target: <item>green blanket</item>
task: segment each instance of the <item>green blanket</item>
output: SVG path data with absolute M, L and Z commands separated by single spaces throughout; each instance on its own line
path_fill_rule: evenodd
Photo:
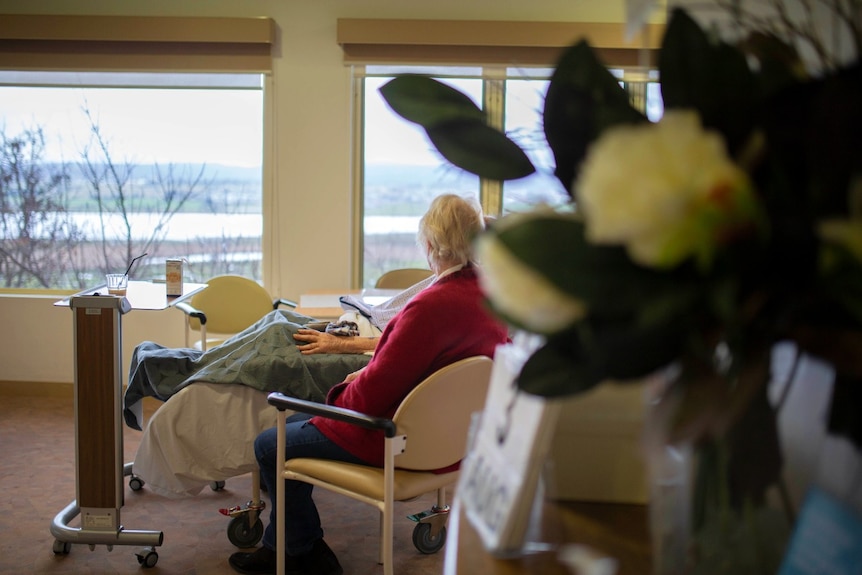
M 131 358 L 129 383 L 124 396 L 124 416 L 127 426 L 141 430 L 142 417 L 141 398 L 151 395 L 165 401 L 181 389 L 196 381 L 245 385 L 264 391 L 278 391 L 297 398 L 322 402 L 330 388 L 344 379 L 346 375 L 365 366 L 371 358 L 367 354 L 319 354 L 303 356 L 297 349 L 293 334 L 313 318 L 283 310 L 274 310 L 250 327 L 221 344 L 205 351 L 185 348 L 169 348 L 147 341 L 137 346 Z

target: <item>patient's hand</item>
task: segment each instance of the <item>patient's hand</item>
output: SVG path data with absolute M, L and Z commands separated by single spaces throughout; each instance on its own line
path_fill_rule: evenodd
M 297 341 L 302 343 L 297 346 L 302 355 L 306 355 L 326 353 L 362 353 L 375 350 L 377 338 L 338 336 L 311 329 L 301 328 L 293 336 Z

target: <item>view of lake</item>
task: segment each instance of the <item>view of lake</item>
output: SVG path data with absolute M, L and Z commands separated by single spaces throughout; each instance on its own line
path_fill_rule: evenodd
M 144 248 L 165 257 L 182 257 L 197 264 L 195 273 L 203 277 L 233 272 L 260 279 L 262 266 L 263 172 L 261 162 L 263 92 L 256 81 L 239 88 L 200 89 L 200 85 L 164 87 L 156 80 L 151 87 L 140 74 L 127 78 L 108 73 L 69 78 L 41 74 L 25 78 L 17 76 L 3 88 L 2 132 L 7 143 L 18 137 L 31 150 L 32 162 L 39 165 L 39 178 L 31 188 L 48 191 L 52 204 L 26 204 L 28 188 L 16 189 L 10 195 L 16 202 L 1 239 L 15 250 L 3 279 L 7 287 L 78 287 L 82 280 L 119 265 L 130 249 Z M 362 182 L 363 246 L 361 262 L 363 277 L 371 281 L 387 269 L 424 265 L 415 243 L 418 221 L 435 195 L 454 193 L 479 199 L 480 180 L 444 161 L 430 145 L 423 130 L 392 113 L 375 88 L 385 78 L 369 77 L 369 97 L 364 113 L 367 123 Z M 556 183 L 548 170 L 546 181 L 507 183 L 503 196 L 504 210 L 553 196 Z M 47 250 L 51 257 L 38 258 L 37 270 L 16 263 L 31 257 L 34 250 Z M 214 129 L 212 110 L 229 110 Z M 529 118 L 536 106 L 526 105 Z M 164 212 L 175 214 L 163 222 Z M 479 80 L 468 80 L 478 89 Z
M 248 238 L 261 236 L 261 214 L 178 213 L 174 215 L 165 227 L 165 236 L 178 241 L 182 241 L 226 237 L 244 237 Z M 420 216 L 369 216 L 364 219 L 365 234 L 373 235 L 387 233 L 414 233 L 418 228 Z M 100 218 L 98 213 L 86 212 L 70 212 L 69 217 L 85 234 L 87 240 L 99 239 Z M 139 213 L 130 215 L 134 240 L 144 240 L 149 237 L 156 222 L 156 214 Z M 118 230 L 113 239 L 125 237 L 125 232 L 119 232 L 125 227 L 119 215 L 113 214 L 104 216 L 105 230 Z

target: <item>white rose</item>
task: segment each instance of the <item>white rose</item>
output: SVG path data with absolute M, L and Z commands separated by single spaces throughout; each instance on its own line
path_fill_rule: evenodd
M 569 295 L 548 280 L 546 276 L 526 262 L 520 259 L 493 233 L 489 231 L 478 238 L 475 251 L 480 264 L 480 284 L 485 294 L 499 311 L 525 329 L 534 333 L 551 334 L 566 329 L 587 313 L 583 302 Z
M 751 185 L 746 173 L 729 159 L 721 135 L 703 130 L 697 115 L 694 111 L 668 111 L 658 124 L 629 125 L 611 128 L 597 140 L 589 151 L 575 186 L 575 196 L 586 221 L 587 239 L 593 243 L 624 245 L 633 260 L 642 265 L 661 268 L 673 266 L 692 256 L 707 266 L 719 246 L 733 239 L 741 230 L 749 229 L 759 216 Z

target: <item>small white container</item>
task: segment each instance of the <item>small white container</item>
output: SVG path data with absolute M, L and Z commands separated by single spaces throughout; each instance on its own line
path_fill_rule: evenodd
M 166 296 L 179 296 L 183 294 L 183 278 L 182 259 L 166 259 Z

